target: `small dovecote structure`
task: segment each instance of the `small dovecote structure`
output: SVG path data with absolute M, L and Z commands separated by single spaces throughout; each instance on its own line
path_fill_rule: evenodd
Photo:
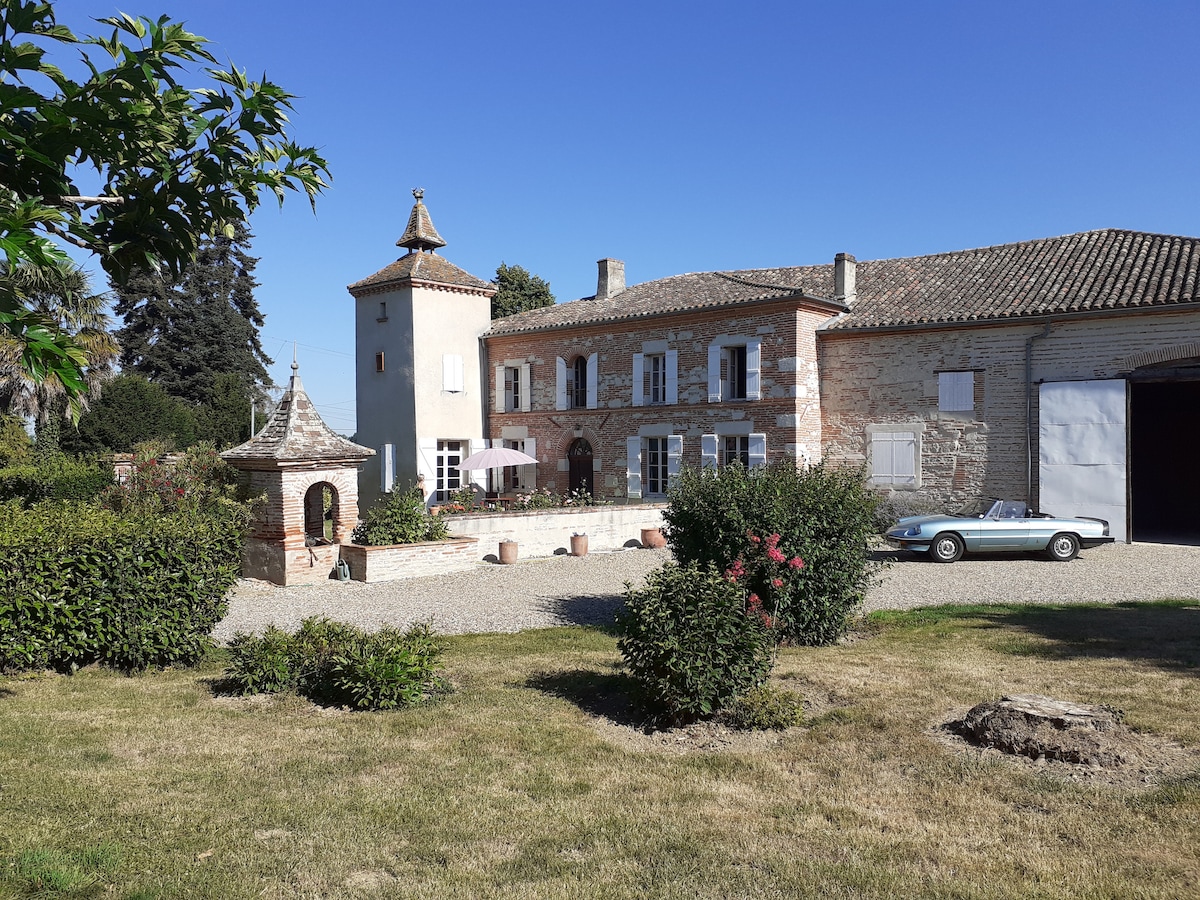
M 293 360 L 289 385 L 265 428 L 247 442 L 220 454 L 228 464 L 248 474 L 252 492 L 265 494 L 266 502 L 257 515 L 243 553 L 243 575 L 284 585 L 319 583 L 329 578 L 339 558 L 339 544 L 348 542 L 358 519 L 358 469 L 375 452 L 334 433 L 321 418 L 303 388 L 297 362 Z

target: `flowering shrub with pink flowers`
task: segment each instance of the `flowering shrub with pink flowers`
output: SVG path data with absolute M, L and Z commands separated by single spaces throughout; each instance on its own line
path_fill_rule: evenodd
M 844 634 L 877 568 L 871 559 L 867 542 L 874 533 L 875 495 L 866 487 L 863 471 L 819 464 L 801 468 L 791 459 L 749 469 L 738 464 L 717 468 L 683 469 L 669 486 L 664 533 L 678 563 L 712 564 L 745 588 L 771 620 L 772 630 L 781 641 L 811 645 L 832 644 Z

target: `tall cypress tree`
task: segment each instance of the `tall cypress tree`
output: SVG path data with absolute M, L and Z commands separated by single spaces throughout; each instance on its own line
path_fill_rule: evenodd
M 165 270 L 131 278 L 124 287 L 113 286 L 117 296 L 114 311 L 124 319 L 124 326 L 116 333 L 122 348 L 121 364 L 123 372 L 140 374 L 175 397 L 195 406 L 211 406 L 228 391 L 228 379 L 219 384 L 222 375 L 238 375 L 247 400 L 273 384 L 266 368 L 273 361 L 265 355 L 258 333 L 265 321 L 252 292 L 258 286 L 253 274 L 258 259 L 249 254 L 250 232 L 239 224 L 232 238 L 221 235 L 203 240 L 194 260 L 176 280 Z

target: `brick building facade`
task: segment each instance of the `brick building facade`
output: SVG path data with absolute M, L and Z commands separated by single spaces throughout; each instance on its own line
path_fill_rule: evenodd
M 580 488 L 613 503 L 659 498 L 679 465 L 717 465 L 736 458 L 751 466 L 787 457 L 863 465 L 877 489 L 949 503 L 983 495 L 1018 497 L 1060 515 L 1102 514 L 1119 538 L 1194 529 L 1184 511 L 1200 506 L 1200 483 L 1190 468 L 1200 433 L 1190 409 L 1200 408 L 1200 239 L 1107 230 L 932 256 L 859 262 L 845 253 L 826 265 L 687 274 L 626 287 L 622 262 L 601 259 L 595 296 L 484 323 L 475 322 L 477 345 L 483 384 L 468 405 L 480 418 L 461 422 L 460 434 L 416 435 L 418 446 L 455 444 L 465 454 L 488 443 L 514 446 L 538 458 L 537 465 L 492 474 L 504 480 L 479 486 L 502 492 L 543 487 L 561 493 Z M 449 487 L 450 459 L 442 450 L 419 470 L 431 502 Z M 482 439 L 469 429 L 482 420 Z

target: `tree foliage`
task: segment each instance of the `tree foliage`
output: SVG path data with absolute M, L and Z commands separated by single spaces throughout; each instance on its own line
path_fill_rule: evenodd
M 491 301 L 491 318 L 495 319 L 534 309 L 553 305 L 556 301 L 547 282 L 520 266 L 509 266 L 502 262 L 496 272 L 495 283 L 498 289 Z
M 67 429 L 59 436 L 62 449 L 70 453 L 132 452 L 137 444 L 152 441 L 168 441 L 173 447 L 186 448 L 197 440 L 196 414 L 189 406 L 166 393 L 161 386 L 148 382 L 143 376 L 122 374 L 106 383 L 102 394 L 80 418 L 77 429 Z
M 248 420 L 250 399 L 272 383 L 266 368 L 271 362 L 264 352 L 257 330 L 265 323 L 253 293 L 257 284 L 253 273 L 258 260 L 248 253 L 250 232 L 238 223 L 231 238 L 222 234 L 203 239 L 195 259 L 176 277 L 164 265 L 156 272 L 136 273 L 123 285 L 114 285 L 116 295 L 115 312 L 123 318 L 124 326 L 116 333 L 121 345 L 121 363 L 123 372 L 141 374 L 173 396 L 192 404 L 212 405 L 218 396 L 225 402 L 232 385 L 239 385 Z
M 61 240 L 93 252 L 114 282 L 124 283 L 132 272 L 165 266 L 173 275 L 181 272 L 207 235 L 232 236 L 267 191 L 282 202 L 288 190 L 303 192 L 311 202 L 326 185 L 327 163 L 313 148 L 299 146 L 286 134 L 293 96 L 269 81 L 253 81 L 237 68 L 205 68 L 207 87 L 184 88 L 177 76 L 195 77 L 193 67 L 217 64 L 204 39 L 164 16 L 155 21 L 121 14 L 100 21 L 112 30 L 107 36 L 79 37 L 56 21 L 53 3 L 36 0 L 0 0 L 0 247 L 11 269 L 24 262 L 41 268 L 64 258 Z M 0 279 L 0 328 L 21 346 L 21 365 L 34 381 L 55 375 L 71 398 L 83 392 L 84 351 L 29 304 L 26 295 L 8 279 Z M 48 47 L 77 50 L 88 78 L 73 80 L 46 56 Z M 96 197 L 85 197 L 77 181 L 100 185 Z

